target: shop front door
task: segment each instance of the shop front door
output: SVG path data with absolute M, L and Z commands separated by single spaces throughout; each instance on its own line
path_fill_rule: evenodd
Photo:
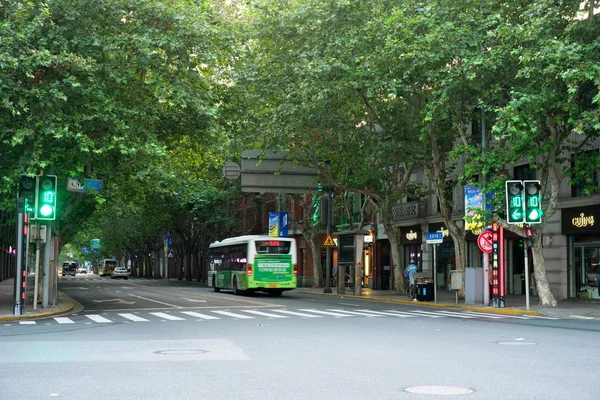
M 600 244 L 580 243 L 575 242 L 574 245 L 574 261 L 573 266 L 575 274 L 575 285 L 577 289 L 577 297 L 596 299 L 600 299 L 599 287 L 600 279 Z

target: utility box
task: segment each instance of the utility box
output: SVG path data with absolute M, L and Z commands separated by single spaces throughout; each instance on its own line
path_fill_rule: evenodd
M 483 268 L 477 268 L 467 267 L 465 273 L 465 304 L 479 304 L 483 302 Z
M 451 290 L 462 290 L 463 288 L 463 271 L 461 270 L 452 270 L 451 273 Z

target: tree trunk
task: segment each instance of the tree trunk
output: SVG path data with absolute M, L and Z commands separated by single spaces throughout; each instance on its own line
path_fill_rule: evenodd
M 392 216 L 392 211 L 393 204 L 386 204 L 382 209 L 382 221 L 384 228 L 389 240 L 392 254 L 394 277 L 394 290 L 399 294 L 406 294 L 404 276 L 403 253 L 403 249 L 401 245 L 401 228 L 393 225 Z
M 466 258 L 466 246 L 465 233 L 462 228 L 459 227 L 454 220 L 450 218 L 449 220 L 445 220 L 446 225 L 454 242 L 455 260 L 455 265 L 457 270 L 463 271 L 462 276 L 463 278 L 462 289 L 458 291 L 458 295 L 461 299 L 465 297 L 465 281 L 466 275 L 465 270 L 467 261 Z
M 542 237 L 540 233 L 534 237 L 534 246 L 532 250 L 534 265 L 534 274 L 536 282 L 536 288 L 538 293 L 540 305 L 543 306 L 551 306 L 556 307 L 558 303 L 550 290 L 543 254 L 542 245 Z M 529 291 L 529 288 L 525 289 Z
M 307 240 L 309 245 L 312 253 L 313 269 L 313 288 L 319 288 L 324 287 L 322 270 L 320 252 L 320 248 L 314 239 L 314 237 L 311 237 L 311 240 Z

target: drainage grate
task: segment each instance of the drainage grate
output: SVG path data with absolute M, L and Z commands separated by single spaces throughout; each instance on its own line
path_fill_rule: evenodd
M 403 391 L 415 394 L 441 395 L 463 395 L 470 394 L 474 392 L 474 390 L 467 388 L 460 387 L 446 386 L 426 385 L 428 386 L 420 386 L 408 387 Z

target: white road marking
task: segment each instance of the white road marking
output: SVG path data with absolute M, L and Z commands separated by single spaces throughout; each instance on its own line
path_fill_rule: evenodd
M 325 311 L 310 309 L 298 309 L 301 311 L 310 312 L 314 313 L 321 314 L 338 317 L 350 317 L 350 315 L 346 314 L 342 314 L 333 312 L 329 312 Z
M 150 299 L 143 297 L 137 295 L 129 294 L 129 296 L 135 297 L 140 299 L 165 305 L 175 308 L 183 308 L 183 307 L 155 300 Z
M 241 310 L 241 311 L 257 315 L 273 318 L 290 318 L 285 316 L 280 315 L 272 314 L 260 311 L 252 310 Z
M 521 316 L 511 315 L 501 314 L 503 315 L 496 314 L 479 312 L 465 311 L 465 313 L 476 315 L 492 317 L 505 318 L 523 319 L 526 320 L 531 319 L 531 317 Z
M 461 318 L 466 319 L 472 319 L 476 318 L 476 316 L 464 314 L 465 313 L 446 311 L 441 310 L 437 312 L 440 314 L 447 315 L 451 317 Z
M 361 311 L 369 311 L 367 312 L 378 314 L 392 316 L 403 318 L 409 318 L 418 317 L 418 315 L 415 315 L 407 313 L 399 312 L 392 310 L 379 311 L 365 310 L 358 310 Z
M 495 319 L 501 319 L 506 317 L 504 315 L 492 314 L 491 314 L 476 312 L 465 311 L 464 313 L 470 315 L 476 316 L 479 317 Z
M 411 311 L 411 313 L 416 314 L 423 315 L 432 318 L 441 318 L 446 317 L 435 313 L 431 312 L 417 310 L 415 311 Z
M 36 321 L 19 321 L 19 324 L 28 325 L 36 324 Z
M 322 318 L 322 316 L 318 315 L 314 315 L 303 313 L 286 310 L 272 310 L 270 311 L 281 313 L 297 316 L 303 317 L 314 318 Z
M 381 314 L 377 314 L 371 313 L 367 311 L 361 311 L 363 312 L 355 311 L 349 311 L 338 309 L 328 309 L 328 311 L 346 313 L 356 315 L 371 317 L 379 317 L 383 316 Z
M 149 314 L 151 314 L 168 320 L 184 320 L 186 319 L 182 318 L 168 314 L 160 312 L 153 312 Z
M 208 301 L 204 300 L 200 300 L 187 298 L 180 298 L 183 300 L 191 301 L 192 302 L 196 302 L 205 303 Z
M 119 315 L 123 317 L 132 321 L 137 322 L 150 321 L 146 319 L 130 313 L 121 313 L 117 315 Z
M 96 314 L 88 314 L 90 315 L 86 315 L 86 317 L 98 323 L 112 323 L 112 321 L 106 318 Z
M 63 317 L 54 317 L 53 319 L 57 321 L 60 324 L 74 324 L 75 322 L 70 319 L 71 318 Z
M 248 316 L 231 312 L 225 311 L 211 311 L 211 312 L 219 314 L 237 318 L 242 319 L 252 319 L 256 317 L 254 317 Z
M 211 320 L 220 319 L 219 317 L 212 316 L 199 313 L 190 311 L 182 311 L 181 313 L 194 317 L 203 319 L 207 320 Z

